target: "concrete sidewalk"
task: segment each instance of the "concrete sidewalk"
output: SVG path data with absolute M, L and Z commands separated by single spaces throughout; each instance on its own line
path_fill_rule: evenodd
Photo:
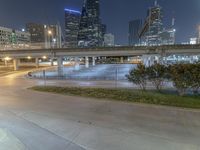
M 25 150 L 25 146 L 18 140 L 20 139 L 18 139 L 10 132 L 6 129 L 0 129 L 0 150 Z
M 183 109 L 150 105 L 145 105 L 119 102 L 91 99 L 87 98 L 61 95 L 32 91 L 26 89 L 29 87 L 44 84 L 44 82 L 40 80 L 30 80 L 16 74 L 17 75 L 10 75 L 4 78 L 0 78 L 0 129 L 3 129 L 1 134 L 3 135 L 7 133 L 11 139 L 23 147 L 29 150 L 115 150 L 200 150 L 200 111 L 198 110 Z M 84 86 L 88 82 L 79 83 L 79 81 L 68 82 L 54 81 L 48 81 L 48 84 L 56 84 L 61 85 L 66 84 L 71 85 L 75 84 Z M 101 86 L 110 85 L 110 82 L 101 82 L 96 85 Z M 8 146 L 13 146 L 16 144 L 12 144 Z M 93 84 L 89 82 L 88 85 Z

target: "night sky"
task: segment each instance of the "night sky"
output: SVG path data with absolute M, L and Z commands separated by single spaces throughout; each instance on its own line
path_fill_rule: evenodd
M 0 11 L 0 26 L 9 27 L 19 29 L 24 28 L 27 22 L 34 22 L 51 24 L 55 24 L 56 22 L 60 22 L 63 27 L 64 21 L 64 8 L 70 8 L 80 10 L 82 6 L 83 0 L 1 0 Z M 128 24 L 129 20 L 140 18 L 144 19 L 146 17 L 147 9 L 154 4 L 154 0 L 101 0 L 101 16 L 103 23 L 107 24 L 108 32 L 113 33 L 116 38 L 116 44 L 128 44 Z M 170 26 L 172 17 L 176 17 L 177 42 L 188 42 L 189 38 L 195 36 L 198 24 L 200 24 L 200 0 L 158 0 L 158 3 L 163 7 L 164 13 L 164 22 L 166 26 Z

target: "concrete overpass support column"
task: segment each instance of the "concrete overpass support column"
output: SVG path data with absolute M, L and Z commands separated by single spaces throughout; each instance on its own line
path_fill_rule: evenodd
M 124 62 L 124 57 L 120 57 L 120 63 L 123 64 Z
M 79 70 L 80 69 L 80 65 L 79 58 L 77 57 L 75 57 L 75 67 L 74 65 L 75 69 L 75 70 Z
M 16 72 L 19 68 L 19 63 L 18 65 L 19 61 L 18 59 L 13 59 L 14 72 L 15 70 Z
M 21 64 L 21 59 L 17 59 L 19 60 L 17 62 L 19 67 Z
M 154 63 L 162 64 L 161 59 L 162 58 L 158 55 L 156 56 L 154 56 L 153 63 L 152 65 L 156 64 Z
M 159 58 L 160 60 L 159 56 L 155 55 L 150 56 L 152 55 L 148 56 L 148 66 L 151 66 L 157 63 L 160 63 L 160 61 Z
M 163 65 L 165 64 L 165 57 L 161 56 L 159 56 L 159 63 Z
M 51 58 L 50 61 L 50 65 L 53 66 L 54 66 L 54 58 Z
M 8 67 L 8 61 L 6 60 L 4 60 L 5 66 Z
M 85 67 L 88 68 L 89 68 L 89 57 L 87 55 L 85 58 Z
M 149 67 L 150 65 L 150 58 L 151 60 L 150 56 L 146 55 L 143 55 L 142 57 L 142 61 L 143 65 L 146 65 L 144 66 Z
M 164 64 L 164 58 L 160 55 L 154 55 L 156 56 L 151 56 L 150 63 L 150 65 L 153 65 L 157 63 L 158 64 Z
M 57 72 L 58 70 L 58 76 L 63 76 L 63 58 L 62 57 L 58 57 L 57 60 L 58 67 Z
M 36 68 L 39 68 L 39 58 L 35 58 L 35 64 Z
M 95 60 L 97 59 L 94 57 L 92 57 L 92 65 L 95 66 L 96 64 Z
M 192 65 L 195 61 L 194 60 L 194 56 L 190 56 L 190 62 Z
M 143 55 L 142 57 L 142 61 L 145 66 L 148 67 L 154 65 L 156 63 L 162 63 L 160 61 L 160 57 L 159 56 L 151 55 Z

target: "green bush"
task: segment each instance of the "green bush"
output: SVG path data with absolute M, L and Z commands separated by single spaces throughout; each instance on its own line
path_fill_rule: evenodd
M 200 85 L 200 64 L 177 64 L 170 66 L 170 73 L 171 79 L 173 82 L 175 87 L 177 88 L 180 95 L 185 95 L 187 90 L 191 90 L 190 89 L 194 92 L 192 93 L 198 94 L 198 92 Z
M 147 74 L 148 80 L 152 82 L 152 83 L 158 91 L 162 91 L 161 90 L 164 85 L 164 82 L 167 77 L 167 69 L 165 65 L 157 64 L 157 63 L 147 68 Z
M 178 90 L 179 94 L 183 96 L 184 95 L 186 94 L 186 90 L 188 89 L 191 83 L 188 82 L 190 82 L 191 74 L 189 70 L 188 71 L 189 67 L 190 69 L 189 64 L 177 64 L 170 66 L 170 70 L 171 80 L 173 81 L 174 85 Z
M 137 85 L 139 85 L 141 89 L 145 91 L 146 89 L 148 77 L 147 76 L 147 69 L 143 64 L 139 64 L 136 69 L 132 69 L 129 73 L 130 74 L 126 76 L 129 81 Z
M 128 80 L 133 83 L 137 85 L 139 85 L 142 90 L 146 90 L 147 82 L 152 82 L 152 83 L 159 92 L 162 88 L 165 80 L 171 80 L 176 88 L 177 88 L 179 95 L 186 95 L 187 90 L 192 90 L 194 94 L 198 94 L 200 87 L 200 63 L 195 63 L 197 64 L 176 64 L 168 66 L 169 67 L 159 64 L 155 64 L 149 67 L 145 67 L 145 66 L 141 64 L 137 66 L 137 68 L 130 71 L 129 75 L 127 75 Z
M 191 82 L 191 89 L 192 89 L 194 94 L 198 94 L 198 93 L 200 86 L 200 63 L 196 63 L 198 64 L 192 64 L 190 68 L 191 76 L 190 78 Z

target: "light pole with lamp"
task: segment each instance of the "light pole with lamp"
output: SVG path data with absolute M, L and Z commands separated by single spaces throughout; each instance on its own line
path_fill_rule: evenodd
M 49 41 L 48 39 L 49 44 L 49 48 L 52 48 L 52 37 L 53 35 L 52 30 L 48 30 L 48 37 Z

